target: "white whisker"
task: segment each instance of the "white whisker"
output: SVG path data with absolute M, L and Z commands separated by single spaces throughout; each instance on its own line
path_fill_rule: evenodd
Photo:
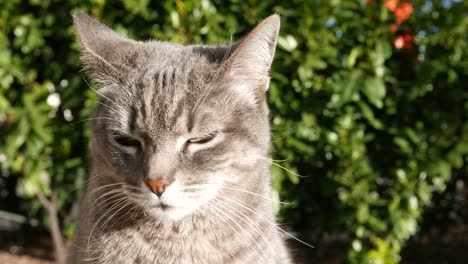
M 263 218 L 264 220 L 272 225 L 280 231 L 286 235 L 299 242 L 303 244 L 312 248 L 316 248 L 306 242 L 305 242 L 286 231 L 280 227 L 275 223 L 270 221 L 260 214 L 253 208 L 249 205 L 242 201 L 236 199 L 232 199 L 226 196 L 222 196 L 221 194 L 219 195 L 223 197 L 222 198 L 229 200 L 237 204 L 245 209 L 250 211 Z
M 233 226 L 224 218 L 220 216 L 220 214 L 215 211 L 211 210 L 211 214 L 212 212 L 217 218 L 221 220 L 236 234 L 236 233 L 240 235 L 240 238 L 245 245 L 249 245 L 250 243 L 246 238 L 242 236 L 245 231 L 242 228 L 240 231 L 238 230 Z M 213 203 L 208 204 L 212 206 L 209 207 L 209 209 L 214 209 L 210 207 L 213 207 L 217 205 L 213 205 Z M 195 210 L 203 214 L 205 212 L 203 212 L 199 209 Z
M 125 195 L 120 191 L 122 190 L 115 190 L 104 194 L 100 196 L 91 204 L 90 209 L 90 214 L 92 214 L 96 212 L 95 210 L 99 208 L 99 206 L 103 205 L 104 204 L 110 200 L 114 199 L 122 195 Z M 96 205 L 95 203 L 99 200 L 107 196 L 108 196 L 110 196 L 105 199 L 101 201 Z
M 127 199 L 122 200 L 125 202 L 119 204 L 120 208 L 118 209 L 110 216 L 108 218 L 101 226 L 101 229 L 104 230 L 107 225 L 112 218 L 116 215 L 123 209 L 127 207 L 128 205 L 132 205 L 131 204 Z
M 272 254 L 275 255 L 275 251 L 274 250 L 269 243 L 264 234 L 255 223 L 244 214 L 239 211 L 234 211 L 237 209 L 236 208 L 221 200 L 215 198 L 214 200 L 222 204 L 219 204 L 224 207 L 227 211 L 231 211 L 233 214 L 237 216 L 253 228 L 259 236 L 263 239 L 266 244 L 270 249 Z M 230 208 L 231 210 L 228 209 Z
M 232 187 L 224 186 L 220 184 L 214 183 L 216 184 L 210 183 L 201 183 L 203 184 L 198 184 L 194 186 L 188 186 L 184 188 L 188 189 L 195 188 L 195 187 L 199 188 L 205 186 L 213 187 L 215 186 L 221 188 L 237 191 L 247 193 L 255 196 L 260 197 L 269 201 L 286 205 L 290 205 L 292 203 L 285 202 L 279 201 L 281 200 L 276 200 L 271 197 L 268 197 L 264 195 L 254 192 L 250 191 L 240 188 L 236 188 Z M 225 174 L 223 175 L 230 176 L 226 174 Z
M 118 183 L 114 183 L 101 186 L 90 191 L 89 194 L 93 194 L 92 193 L 102 189 L 105 188 L 117 185 L 121 185 L 125 183 L 123 182 L 116 182 Z
M 69 125 L 73 125 L 75 124 L 84 122 L 94 120 L 107 120 L 114 121 L 116 120 L 108 117 L 97 117 L 95 118 L 88 118 L 81 120 L 76 121 L 71 123 L 69 123 Z
M 217 204 L 213 199 L 211 204 L 215 206 L 212 207 L 212 208 L 216 210 L 220 213 L 227 217 L 230 220 L 235 224 L 238 226 L 239 230 L 244 230 L 240 224 L 236 221 L 226 212 L 225 212 L 216 206 L 215 205 L 219 205 L 219 203 Z M 263 250 L 258 243 L 253 236 L 253 235 L 248 232 L 244 232 L 247 233 L 253 242 L 254 240 L 256 245 L 262 253 Z M 247 242 L 248 242 L 246 239 L 244 240 Z
M 264 156 L 257 155 L 257 157 L 274 165 L 298 177 L 305 178 L 309 177 L 310 176 L 305 176 L 298 174 L 291 170 L 281 165 L 274 162 L 274 160 L 263 157 Z
M 102 215 L 100 217 L 96 222 L 91 230 L 89 235 L 88 238 L 87 244 L 88 249 L 89 250 L 90 243 L 92 235 L 95 229 L 103 218 L 122 202 L 125 202 L 125 197 L 122 198 L 117 200 L 115 204 L 109 207 L 107 211 Z M 88 250 L 88 256 L 89 258 L 89 252 Z

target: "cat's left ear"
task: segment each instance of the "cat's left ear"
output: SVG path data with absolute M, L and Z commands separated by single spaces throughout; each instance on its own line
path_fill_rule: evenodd
M 256 97 L 263 96 L 268 89 L 269 81 L 269 70 L 271 66 L 275 52 L 276 45 L 280 26 L 280 16 L 275 14 L 268 17 L 261 22 L 245 37 L 238 43 L 235 50 L 226 62 L 224 66 L 223 77 L 223 81 L 231 83 L 244 94 L 252 94 Z
M 90 74 L 94 81 L 102 84 L 106 84 L 120 82 L 124 82 L 128 72 L 134 67 L 138 58 L 137 50 L 141 43 L 124 38 L 116 33 L 108 27 L 82 12 L 79 11 L 73 15 L 73 19 L 76 32 L 81 44 L 81 59 L 82 65 L 86 72 Z

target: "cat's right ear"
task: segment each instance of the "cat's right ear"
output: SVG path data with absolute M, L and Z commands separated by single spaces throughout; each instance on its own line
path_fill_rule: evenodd
M 258 24 L 249 34 L 236 44 L 235 49 L 232 53 L 229 58 L 224 64 L 224 69 L 222 77 L 224 82 L 230 83 L 233 88 L 241 94 L 247 97 L 251 101 L 256 101 L 263 99 L 268 88 L 270 79 L 269 74 L 269 70 L 271 66 L 275 52 L 280 26 L 280 17 L 276 14 L 268 17 Z
M 81 61 L 83 69 L 92 77 L 95 82 L 105 85 L 112 83 L 116 83 L 124 82 L 125 74 L 135 65 L 137 58 L 136 48 L 140 43 L 122 37 L 106 26 L 82 12 L 79 11 L 73 15 L 73 20 L 76 31 L 81 44 Z

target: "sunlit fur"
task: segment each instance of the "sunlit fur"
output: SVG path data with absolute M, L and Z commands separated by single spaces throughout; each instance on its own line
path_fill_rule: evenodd
M 82 47 L 82 66 L 92 79 L 100 100 L 92 121 L 92 169 L 86 195 L 82 203 L 78 228 L 69 253 L 69 263 L 252 263 L 291 263 L 274 219 L 269 167 L 266 157 L 270 139 L 268 110 L 265 95 L 269 82 L 268 71 L 272 63 L 279 27 L 279 17 L 274 15 L 266 19 L 241 41 L 229 46 L 183 46 L 159 41 L 139 42 L 126 39 L 81 12 L 74 16 L 75 25 Z M 172 182 L 160 197 L 152 193 L 145 183 L 149 179 L 162 179 Z M 122 137 L 132 143 L 119 143 Z M 196 142 L 200 138 L 209 140 Z

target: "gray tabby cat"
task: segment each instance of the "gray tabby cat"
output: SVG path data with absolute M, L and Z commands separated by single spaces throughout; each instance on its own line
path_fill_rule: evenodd
M 266 157 L 270 141 L 269 116 L 265 95 L 269 84 L 268 72 L 274 56 L 280 23 L 278 14 L 268 17 L 238 43 L 228 46 L 183 46 L 167 42 L 153 41 L 142 42 L 125 39 L 81 11 L 74 15 L 74 22 L 82 47 L 82 65 L 99 89 L 100 102 L 92 121 L 92 149 L 93 165 L 86 195 L 82 203 L 79 224 L 69 255 L 69 263 L 156 263 L 160 264 L 181 263 L 291 263 L 290 257 L 276 226 L 271 195 L 269 163 Z

